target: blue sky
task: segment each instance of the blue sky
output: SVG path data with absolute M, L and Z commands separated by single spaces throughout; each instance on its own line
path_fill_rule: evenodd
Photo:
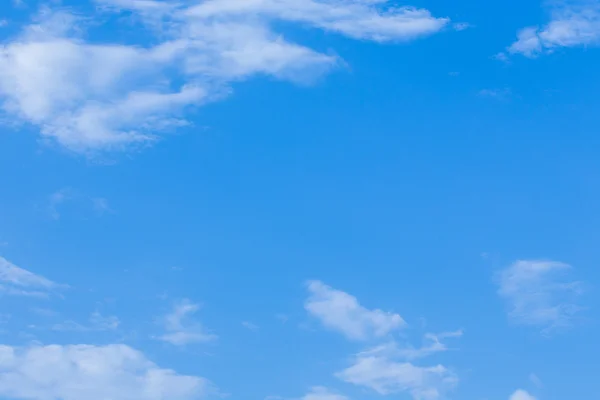
M 0 400 L 197 400 L 201 399 L 280 400 L 536 400 L 591 399 L 599 392 L 598 295 L 600 249 L 599 118 L 600 5 L 598 1 L 492 2 L 421 0 L 405 3 L 389 0 L 83 0 L 61 1 L 5 0 L 0 7 L 0 183 Z

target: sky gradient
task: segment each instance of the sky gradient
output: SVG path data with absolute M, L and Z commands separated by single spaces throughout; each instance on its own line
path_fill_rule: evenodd
M 599 135 L 600 1 L 458 2 L 374 0 L 5 0 L 0 6 L 0 351 L 0 400 L 378 400 L 540 400 L 593 399 L 600 392 L 598 326 L 600 187 Z

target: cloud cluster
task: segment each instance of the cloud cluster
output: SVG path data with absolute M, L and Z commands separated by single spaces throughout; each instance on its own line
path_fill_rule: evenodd
M 229 84 L 258 74 L 295 82 L 308 82 L 337 65 L 338 57 L 287 40 L 273 28 L 274 22 L 282 21 L 303 27 L 323 30 L 355 39 L 383 42 L 410 40 L 438 32 L 448 24 L 448 19 L 435 17 L 425 9 L 389 6 L 385 0 L 214 0 L 199 2 L 186 2 L 150 0 L 96 0 L 99 9 L 107 13 L 128 13 L 145 25 L 151 38 L 143 43 L 103 43 L 86 37 L 89 20 L 64 10 L 45 9 L 17 36 L 0 46 L 0 100 L 3 111 L 8 117 L 36 126 L 43 138 L 57 143 L 73 151 L 88 153 L 103 150 L 121 149 L 149 144 L 158 139 L 162 133 L 187 124 L 186 110 L 220 98 L 227 93 Z
M 340 332 L 350 340 L 377 340 L 385 337 L 387 342 L 383 344 L 363 351 L 354 356 L 350 366 L 334 374 L 339 379 L 352 384 L 368 388 L 381 395 L 408 393 L 416 400 L 436 400 L 458 383 L 458 377 L 449 369 L 443 365 L 421 366 L 413 364 L 414 360 L 448 350 L 442 340 L 446 338 L 458 337 L 462 335 L 462 331 L 425 335 L 423 346 L 416 348 L 407 344 L 401 345 L 389 335 L 394 331 L 407 325 L 400 315 L 375 309 L 370 310 L 362 306 L 355 297 L 347 293 L 333 288 L 319 281 L 312 281 L 308 283 L 309 296 L 305 303 L 306 310 L 321 321 L 325 327 Z
M 157 400 L 161 399 L 180 400 L 194 400 L 203 397 L 211 391 L 211 384 L 205 379 L 200 377 L 180 375 L 170 369 L 162 369 L 150 361 L 140 352 L 125 345 L 114 345 L 104 346 L 82 345 L 59 346 L 55 345 L 18 348 L 0 345 L 0 397 L 16 399 L 107 400 Z
M 580 309 L 574 301 L 582 292 L 580 282 L 569 280 L 567 274 L 571 269 L 570 265 L 558 262 L 550 261 L 521 260 L 514 263 L 497 274 L 497 282 L 499 286 L 498 292 L 506 301 L 510 309 L 510 318 L 519 323 L 542 327 L 546 333 L 552 329 L 568 327 L 572 324 L 574 316 Z

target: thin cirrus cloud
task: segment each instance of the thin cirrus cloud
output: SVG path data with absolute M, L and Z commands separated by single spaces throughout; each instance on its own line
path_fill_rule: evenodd
M 0 294 L 34 297 L 46 297 L 60 289 L 64 288 L 67 286 L 56 283 L 40 275 L 38 275 L 15 265 L 6 259 L 0 256 Z
M 43 9 L 20 33 L 0 46 L 0 99 L 4 113 L 10 119 L 30 124 L 38 130 L 43 140 L 54 142 L 74 152 L 91 153 L 103 150 L 119 150 L 153 143 L 165 132 L 190 124 L 186 117 L 189 109 L 223 97 L 231 83 L 259 75 L 295 82 L 310 82 L 339 64 L 339 58 L 287 40 L 273 28 L 272 22 L 281 21 L 334 33 L 353 39 L 381 42 L 399 42 L 412 40 L 439 32 L 450 24 L 448 19 L 435 17 L 428 10 L 410 7 L 388 8 L 385 0 L 352 0 L 341 2 L 337 0 L 215 0 L 193 3 L 151 0 L 95 0 L 97 13 L 90 18 L 101 20 L 111 13 L 127 13 L 145 24 L 151 46 L 146 43 L 99 43 L 86 38 L 90 16 L 80 17 L 66 10 Z
M 600 45 L 600 4 L 596 1 L 589 1 L 582 0 L 557 3 L 552 3 L 551 18 L 549 22 L 542 27 L 531 26 L 521 29 L 517 34 L 517 40 L 506 49 L 507 54 L 520 54 L 530 58 L 549 53 L 561 48 L 595 46 Z M 495 56 L 500 59 L 506 59 L 505 52 Z
M 406 326 L 404 319 L 398 314 L 377 309 L 370 310 L 361 305 L 355 297 L 345 292 L 333 288 L 320 281 L 311 281 L 306 284 L 310 295 L 305 302 L 305 308 L 311 315 L 320 320 L 325 327 L 339 332 L 350 339 L 360 341 L 383 337 L 393 331 Z
M 556 329 L 572 326 L 577 313 L 582 309 L 577 304 L 577 298 L 582 294 L 582 283 L 570 279 L 569 274 L 572 269 L 571 265 L 553 261 L 521 260 L 515 262 L 498 273 L 496 279 L 499 287 L 498 292 L 508 305 L 510 318 L 517 323 L 540 327 L 547 333 Z
M 168 399 L 177 400 L 195 400 L 204 396 L 214 390 L 210 382 L 202 377 L 181 375 L 172 370 L 161 368 L 146 358 L 144 354 L 128 346 L 119 343 L 105 346 L 83 345 L 55 345 L 41 346 L 35 345 L 22 348 L 0 345 L 0 397 L 19 399 L 106 400 L 104 399 L 121 400 L 139 399 L 144 400 Z
M 197 321 L 193 320 L 192 316 L 200 309 L 200 306 L 186 299 L 184 299 L 175 304 L 172 311 L 163 318 L 163 322 L 166 332 L 156 338 L 176 346 L 182 346 L 195 343 L 209 342 L 218 339 L 218 336 L 209 332 Z

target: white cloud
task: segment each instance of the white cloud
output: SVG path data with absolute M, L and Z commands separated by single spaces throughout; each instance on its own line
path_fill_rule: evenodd
M 370 388 L 380 394 L 385 395 L 408 392 L 416 400 L 434 400 L 440 398 L 444 392 L 452 388 L 459 382 L 455 374 L 442 365 L 438 365 L 425 367 L 417 366 L 409 362 L 401 361 L 395 361 L 385 356 L 379 355 L 372 355 L 363 353 L 358 355 L 352 365 L 346 369 L 336 374 L 339 379 L 349 383 Z
M 510 318 L 519 323 L 543 327 L 546 332 L 553 329 L 570 326 L 575 315 L 580 309 L 575 303 L 575 298 L 581 294 L 581 283 L 573 281 L 567 279 L 566 274 L 571 270 L 571 266 L 563 263 L 551 261 L 532 261 L 522 260 L 514 263 L 497 274 L 497 281 L 499 288 L 498 294 L 506 300 L 510 308 Z
M 310 392 L 303 396 L 301 400 L 349 400 L 346 396 L 333 392 L 325 387 L 320 386 L 316 386 L 311 388 Z
M 536 400 L 536 398 L 527 392 L 523 390 L 517 390 L 510 396 L 509 400 Z
M 166 333 L 158 337 L 158 339 L 172 344 L 178 346 L 182 346 L 187 344 L 212 341 L 218 339 L 217 335 L 207 332 L 199 322 L 191 320 L 190 316 L 194 314 L 199 310 L 200 306 L 185 299 L 175 305 L 173 311 L 164 317 L 164 322 Z
M 256 75 L 265 75 L 284 80 L 308 82 L 337 65 L 338 57 L 290 42 L 273 30 L 273 21 L 279 20 L 333 32 L 356 39 L 384 42 L 406 41 L 438 32 L 449 23 L 447 19 L 433 17 L 428 10 L 406 7 L 387 7 L 386 0 L 213 0 L 190 6 L 175 2 L 144 0 L 97 0 L 102 9 L 117 12 L 129 10 L 149 26 L 148 34 L 156 34 L 143 45 L 124 43 L 102 43 L 83 40 L 87 21 L 67 13 L 44 10 L 34 23 L 24 28 L 21 34 L 0 46 L 0 101 L 6 116 L 38 127 L 42 137 L 77 152 L 92 153 L 99 150 L 113 150 L 146 145 L 155 141 L 165 132 L 187 124 L 185 117 L 186 109 L 220 98 L 227 93 L 229 84 Z
M 319 281 L 310 281 L 308 284 L 309 296 L 305 303 L 305 309 L 312 315 L 320 320 L 325 327 L 340 332 L 350 339 L 355 340 L 366 340 L 384 336 L 395 330 L 403 327 L 407 324 L 399 314 L 383 311 L 378 309 L 370 310 L 362 306 L 355 297 L 347 293 L 330 287 Z
M 0 256 L 0 294 L 17 295 L 35 297 L 45 297 L 54 290 L 64 287 L 66 285 L 60 285 L 46 278 L 16 266 L 4 258 Z
M 201 398 L 211 391 L 211 385 L 205 378 L 181 375 L 172 370 L 160 368 L 149 360 L 141 353 L 127 346 L 114 344 L 106 346 L 80 345 L 63 346 L 57 345 L 16 348 L 8 346 L 0 346 L 0 397 L 14 399 L 107 400 L 135 400 L 193 400 Z
M 521 54 L 528 57 L 534 57 L 544 53 L 548 53 L 562 47 L 571 47 L 594 46 L 600 44 L 600 4 L 596 1 L 572 1 L 560 3 L 558 7 L 554 2 L 554 8 L 551 13 L 551 20 L 543 27 L 528 27 L 518 31 L 517 41 L 506 49 L 510 54 Z

